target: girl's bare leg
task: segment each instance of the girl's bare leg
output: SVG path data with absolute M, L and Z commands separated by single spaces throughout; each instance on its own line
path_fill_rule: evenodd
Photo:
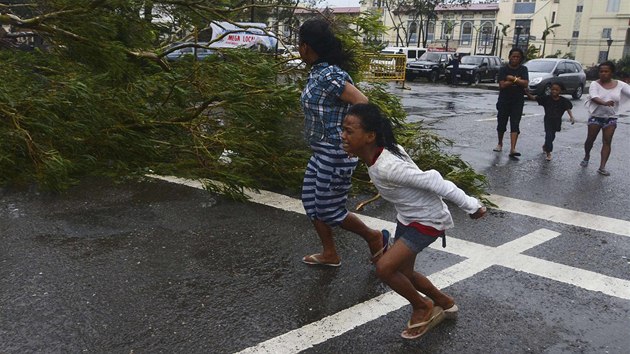
M 406 275 L 413 274 L 413 266 L 415 262 L 416 254 L 412 251 L 401 241 L 397 241 L 381 258 L 376 265 L 376 273 L 378 277 L 397 293 L 409 301 L 413 309 L 410 322 L 414 324 L 430 320 L 433 307 L 433 302 L 429 299 L 425 298 L 418 293 L 412 281 L 413 279 Z M 425 327 L 419 327 L 407 330 L 408 334 L 413 335 L 423 331 Z
M 605 170 L 606 164 L 611 152 L 611 145 L 613 136 L 616 129 L 616 125 L 612 125 L 602 129 L 602 144 L 600 166 L 600 170 Z

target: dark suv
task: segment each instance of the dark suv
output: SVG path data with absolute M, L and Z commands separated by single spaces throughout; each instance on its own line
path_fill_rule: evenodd
M 407 80 L 411 81 L 418 77 L 424 77 L 433 82 L 437 82 L 440 78 L 444 76 L 446 66 L 452 58 L 454 53 L 452 52 L 425 52 L 418 60 L 407 62 L 405 74 Z
M 461 60 L 458 71 L 457 76 L 459 79 L 458 81 L 468 82 L 470 84 L 477 84 L 485 80 L 497 82 L 498 72 L 502 64 L 501 60 L 498 56 L 476 55 L 471 55 L 469 56 L 464 56 Z M 446 67 L 446 79 L 447 83 L 451 83 L 452 64 Z

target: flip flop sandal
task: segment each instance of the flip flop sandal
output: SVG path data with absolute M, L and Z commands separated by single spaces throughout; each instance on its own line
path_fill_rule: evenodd
M 500 146 L 498 146 L 494 148 L 493 151 L 497 152 L 501 152 L 502 151 L 502 147 Z
M 318 265 L 332 267 L 338 267 L 342 264 L 341 263 L 340 261 L 336 263 L 328 263 L 322 262 L 319 258 L 320 254 L 314 254 L 307 256 L 303 257 L 302 262 L 309 265 Z
M 521 153 L 517 152 L 512 152 L 514 153 L 510 153 L 509 156 L 510 157 L 517 157 L 521 156 Z
M 425 334 L 432 328 L 439 324 L 444 318 L 444 312 L 442 308 L 438 306 L 434 306 L 431 317 L 429 320 L 412 325 L 410 321 L 408 322 L 407 327 L 401 334 L 401 337 L 405 339 L 416 339 L 421 337 Z M 423 330 L 413 335 L 408 334 L 407 331 L 418 327 L 424 327 Z
M 443 310 L 444 315 L 444 319 L 452 320 L 457 318 L 458 312 L 459 310 L 457 305 L 455 304 L 448 309 Z
M 582 167 L 586 167 L 588 166 L 589 160 L 583 160 L 580 162 L 580 166 Z
M 383 246 L 377 253 L 373 254 L 371 260 L 369 261 L 373 264 L 375 263 L 377 258 L 378 258 L 382 255 L 388 250 L 389 246 L 390 234 L 388 230 L 383 229 L 382 231 L 381 229 L 382 235 Z
M 596 171 L 601 175 L 606 176 L 610 176 L 610 172 L 604 169 L 601 169 L 601 168 Z

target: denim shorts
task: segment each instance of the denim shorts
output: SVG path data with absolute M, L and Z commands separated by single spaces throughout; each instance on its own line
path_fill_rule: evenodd
M 587 125 L 597 125 L 601 127 L 601 128 L 605 128 L 609 126 L 616 126 L 617 124 L 617 118 L 609 118 L 589 117 Z
M 395 240 L 401 239 L 405 244 L 409 248 L 415 253 L 417 254 L 434 242 L 438 239 L 438 237 L 426 235 L 418 231 L 416 228 L 404 225 L 398 221 L 397 224 L 396 231 L 394 236 Z

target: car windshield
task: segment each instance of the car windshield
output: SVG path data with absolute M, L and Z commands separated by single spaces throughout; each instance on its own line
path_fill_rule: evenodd
M 426 52 L 421 56 L 419 60 L 422 60 L 434 62 L 439 62 L 440 58 L 440 54 L 438 53 L 432 53 Z
M 524 64 L 528 69 L 529 72 L 542 72 L 551 73 L 553 70 L 555 66 L 555 62 L 553 61 L 547 61 L 533 60 Z
M 483 59 L 482 57 L 466 56 L 462 58 L 461 63 L 464 64 L 479 64 L 481 63 Z

